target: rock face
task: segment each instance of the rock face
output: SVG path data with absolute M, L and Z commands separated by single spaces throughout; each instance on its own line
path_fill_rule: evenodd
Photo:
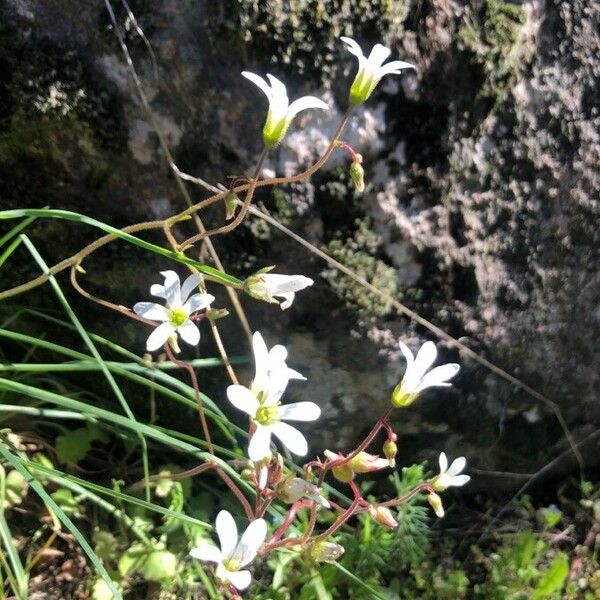
M 382 40 L 419 71 L 383 81 L 371 101 L 353 115 L 344 139 L 364 155 L 368 186 L 360 197 L 350 189 L 346 157 L 340 151 L 313 180 L 257 195 L 275 217 L 481 354 L 559 404 L 577 439 L 586 435 L 598 419 L 599 241 L 599 113 L 598 8 L 585 0 L 507 2 L 323 0 L 307 3 L 220 2 L 171 0 L 125 2 L 111 2 L 159 126 L 181 169 L 214 182 L 251 171 L 259 152 L 265 105 L 260 93 L 238 75 L 241 70 L 271 72 L 286 81 L 291 98 L 310 93 L 326 98 L 333 109 L 327 115 L 305 112 L 266 165 L 278 173 L 295 173 L 320 155 L 343 112 L 356 63 L 337 38 L 350 34 L 366 45 Z M 170 214 L 186 206 L 160 151 L 152 120 L 137 96 L 103 3 L 30 0 L 2 0 L 0 16 L 0 123 L 0 185 L 3 208 L 47 205 L 84 212 L 117 226 Z M 293 364 L 310 378 L 306 386 L 296 385 L 290 395 L 320 400 L 325 420 L 314 435 L 315 447 L 349 448 L 384 408 L 404 368 L 396 343 L 400 336 L 414 347 L 433 335 L 396 315 L 389 304 L 376 299 L 260 221 L 250 219 L 236 233 L 216 242 L 227 270 L 242 276 L 265 264 L 314 276 L 317 284 L 282 315 L 276 307 L 245 302 L 253 327 L 262 330 L 270 343 L 288 343 Z M 405 459 L 432 457 L 440 450 L 468 455 L 482 469 L 531 471 L 567 446 L 552 412 L 480 367 L 466 362 L 454 389 L 432 394 L 395 418 Z M 120 244 L 94 257 L 87 284 L 124 305 L 138 300 L 161 265 Z M 44 222 L 30 232 L 49 263 L 70 254 L 91 239 L 90 232 L 59 222 Z M 234 354 L 239 336 L 232 316 L 223 327 Z M 31 275 L 25 255 L 15 258 L 15 281 Z M 142 347 L 143 332 L 133 334 L 129 344 Z M 194 200 L 205 197 L 202 188 L 190 188 Z M 223 215 L 214 211 L 205 218 L 217 224 Z M 111 314 L 99 326 L 115 327 Z

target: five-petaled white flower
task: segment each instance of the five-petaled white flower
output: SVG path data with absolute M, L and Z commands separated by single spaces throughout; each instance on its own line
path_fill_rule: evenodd
M 292 304 L 295 297 L 295 293 L 309 286 L 313 285 L 314 281 L 307 277 L 300 275 L 287 275 L 271 273 L 267 272 L 275 267 L 266 267 L 246 279 L 244 283 L 244 288 L 249 295 L 257 299 L 272 303 L 279 303 L 282 310 L 289 308 Z
M 306 440 L 300 431 L 283 421 L 314 421 L 320 416 L 320 408 L 314 402 L 300 402 L 282 406 L 280 400 L 290 379 L 305 379 L 301 374 L 286 366 L 287 350 L 281 345 L 276 345 L 269 352 L 260 333 L 256 332 L 253 336 L 253 347 L 255 362 L 255 377 L 249 389 L 241 385 L 232 385 L 227 388 L 228 398 L 232 404 L 250 416 L 255 426 L 255 430 L 251 437 L 248 449 L 248 455 L 251 460 L 258 462 L 270 456 L 271 435 L 274 434 L 293 453 L 302 456 L 306 454 L 308 449 Z
M 448 460 L 444 452 L 441 452 L 439 458 L 440 474 L 433 479 L 432 484 L 433 489 L 439 492 L 446 490 L 449 487 L 459 487 L 464 485 L 470 481 L 470 476 L 461 474 L 466 465 L 466 461 L 465 457 L 460 457 L 454 460 L 450 466 L 448 466 Z
M 347 44 L 348 50 L 358 58 L 359 64 L 358 72 L 351 87 L 349 95 L 349 101 L 352 106 L 356 106 L 366 101 L 370 96 L 382 77 L 389 74 L 400 74 L 402 69 L 410 68 L 415 69 L 415 65 L 402 61 L 393 61 L 383 66 L 384 61 L 389 57 L 392 51 L 380 44 L 376 44 L 372 49 L 368 57 L 365 57 L 358 43 L 350 37 L 341 37 L 342 41 Z
M 133 309 L 136 314 L 153 321 L 162 322 L 151 334 L 147 340 L 146 347 L 149 352 L 155 351 L 169 341 L 178 352 L 176 332 L 180 335 L 185 342 L 193 346 L 198 344 L 200 339 L 200 332 L 197 326 L 190 318 L 193 313 L 208 308 L 215 298 L 211 294 L 201 293 L 192 294 L 193 290 L 202 282 L 202 276 L 198 274 L 190 275 L 181 286 L 179 276 L 173 271 L 164 271 L 160 273 L 165 279 L 164 285 L 156 284 L 151 286 L 150 293 L 155 296 L 166 300 L 166 306 L 151 302 L 139 302 L 134 305 Z
M 231 514 L 227 510 L 223 510 L 218 513 L 216 520 L 216 528 L 220 543 L 220 549 L 211 543 L 207 543 L 191 550 L 190 555 L 194 558 L 204 561 L 217 563 L 216 578 L 222 583 L 227 585 L 231 584 L 238 590 L 243 590 L 251 584 L 251 573 L 247 570 L 240 570 L 254 560 L 258 550 L 265 540 L 267 533 L 267 525 L 265 520 L 260 518 L 251 522 L 239 541 L 237 527 Z
M 428 341 L 423 344 L 415 358 L 410 350 L 402 341 L 399 346 L 407 362 L 406 370 L 402 380 L 392 392 L 392 404 L 397 407 L 404 407 L 410 405 L 423 390 L 432 387 L 446 387 L 452 385 L 446 382 L 451 379 L 458 373 L 460 366 L 455 363 L 448 363 L 429 370 L 437 356 L 437 350 L 434 342 Z
M 304 96 L 289 104 L 286 87 L 279 79 L 267 73 L 270 84 L 263 78 L 253 73 L 245 71 L 241 74 L 260 88 L 267 97 L 269 104 L 268 115 L 263 130 L 263 137 L 266 148 L 271 148 L 278 144 L 284 137 L 292 120 L 300 111 L 311 108 L 329 109 L 328 104 L 313 96 Z

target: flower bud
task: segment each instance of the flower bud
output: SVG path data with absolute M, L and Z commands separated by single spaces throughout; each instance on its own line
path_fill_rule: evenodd
M 349 170 L 349 175 L 354 185 L 357 192 L 361 193 L 365 190 L 364 175 L 364 170 L 362 166 L 358 160 L 351 163 Z M 362 155 L 358 154 L 355 156 L 359 157 Z
M 332 542 L 322 541 L 311 545 L 308 550 L 310 558 L 317 562 L 322 562 L 333 563 L 344 554 L 344 548 L 340 545 Z
M 226 194 L 224 198 L 225 212 L 225 219 L 227 220 L 231 219 L 234 215 L 235 211 L 239 198 L 235 193 L 230 191 Z
M 386 468 L 389 466 L 388 460 L 381 458 L 377 455 L 373 455 L 363 451 L 359 453 L 349 461 L 350 468 L 356 473 L 367 473 L 372 472 Z
M 369 509 L 369 515 L 378 523 L 391 529 L 397 528 L 398 524 L 389 508 L 381 506 L 375 506 L 371 505 Z
M 391 396 L 391 402 L 396 408 L 406 407 L 413 403 L 416 398 L 418 394 L 406 391 L 405 389 L 400 382 L 394 389 Z
M 332 470 L 334 476 L 337 480 L 341 482 L 346 483 L 350 482 L 354 477 L 354 472 L 349 462 L 347 462 L 338 466 L 334 466 Z M 342 460 L 345 458 L 342 454 L 333 452 L 329 450 L 325 450 L 324 453 L 327 458 L 332 461 Z
M 206 317 L 211 320 L 217 320 L 225 317 L 229 315 L 229 311 L 226 309 L 223 308 L 219 309 L 210 309 L 206 311 Z
M 444 517 L 445 513 L 442 502 L 441 498 L 438 494 L 434 492 L 430 492 L 428 495 L 428 501 L 435 513 L 437 517 L 442 518 Z
M 395 458 L 397 454 L 397 444 L 389 438 L 383 445 L 383 452 L 386 458 L 388 459 L 388 463 L 391 468 L 395 468 Z

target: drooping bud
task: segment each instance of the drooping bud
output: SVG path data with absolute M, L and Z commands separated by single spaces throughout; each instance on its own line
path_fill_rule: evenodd
M 378 523 L 391 529 L 397 528 L 398 524 L 389 508 L 381 506 L 375 506 L 371 505 L 369 509 L 369 515 Z
M 171 334 L 169 337 L 167 341 L 167 342 L 172 349 L 175 354 L 179 354 L 181 352 L 180 348 L 178 344 L 178 337 L 176 333 Z
M 349 464 L 352 470 L 356 473 L 367 473 L 372 472 L 386 468 L 389 466 L 388 460 L 381 458 L 377 455 L 373 455 L 366 452 L 362 451 L 350 460 Z
M 445 513 L 441 498 L 438 494 L 434 492 L 430 492 L 428 495 L 428 501 L 435 513 L 438 518 L 444 518 Z
M 237 204 L 238 204 L 239 198 L 235 193 L 230 191 L 226 194 L 224 198 L 225 212 L 225 219 L 227 220 L 231 219 L 234 215 Z
M 354 159 L 349 169 L 349 175 L 354 185 L 357 192 L 361 193 L 365 190 L 364 175 L 364 170 L 362 166 L 362 155 L 357 153 L 354 155 Z
M 344 483 L 348 483 L 353 479 L 355 474 L 349 462 L 347 462 L 338 466 L 334 466 L 332 470 L 334 477 L 339 481 Z M 325 450 L 324 453 L 327 458 L 333 461 L 340 460 L 344 459 L 344 456 L 338 453 L 337 454 L 329 450 Z
M 210 309 L 206 311 L 206 317 L 210 320 L 217 320 L 225 317 L 229 315 L 229 311 L 226 309 L 223 308 L 219 309 Z
M 317 486 L 297 477 L 292 477 L 283 481 L 276 489 L 277 496 L 284 502 L 291 504 L 299 500 L 303 497 L 307 497 L 315 501 L 328 509 L 330 506 L 329 501 L 320 494 L 320 490 Z
M 319 562 L 334 563 L 344 554 L 344 548 L 340 545 L 332 542 L 322 541 L 311 545 L 308 550 L 308 554 L 314 561 Z
M 394 440 L 388 439 L 383 445 L 383 452 L 388 461 L 389 467 L 394 468 L 395 466 L 395 458 L 397 454 L 397 445 Z

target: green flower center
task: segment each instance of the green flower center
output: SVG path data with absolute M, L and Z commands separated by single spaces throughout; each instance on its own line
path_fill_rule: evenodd
M 275 405 L 276 406 L 262 406 L 257 409 L 254 419 L 256 422 L 264 426 L 271 425 L 279 421 L 279 406 Z
M 186 311 L 182 307 L 175 309 L 169 309 L 168 314 L 170 322 L 176 327 L 180 327 L 185 323 L 188 318 Z
M 232 556 L 223 561 L 223 565 L 227 571 L 232 572 L 238 571 L 240 569 L 241 565 L 241 561 L 237 558 L 234 556 Z

